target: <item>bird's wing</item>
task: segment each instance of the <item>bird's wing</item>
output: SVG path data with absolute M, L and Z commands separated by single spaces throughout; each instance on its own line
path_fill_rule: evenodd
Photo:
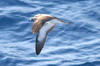
M 32 28 L 32 32 L 34 35 L 34 33 L 39 31 L 44 24 L 54 18 L 52 17 L 46 17 L 35 21 L 33 24 Z
M 44 45 L 46 38 L 47 34 L 52 30 L 55 25 L 55 24 L 47 22 L 42 26 L 42 27 L 39 32 L 36 38 L 36 54 L 38 55 L 41 51 Z
M 32 26 L 32 31 L 33 35 L 34 33 L 39 31 L 42 25 L 41 22 L 37 21 L 35 21 Z

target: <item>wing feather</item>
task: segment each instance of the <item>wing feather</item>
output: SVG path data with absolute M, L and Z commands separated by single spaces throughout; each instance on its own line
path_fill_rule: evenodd
M 42 26 L 41 22 L 37 21 L 33 23 L 32 30 L 33 35 L 34 33 L 39 31 Z
M 44 45 L 46 38 L 47 34 L 52 30 L 55 25 L 56 24 L 46 22 L 40 30 L 36 38 L 36 54 L 38 55 L 41 51 L 44 46 Z

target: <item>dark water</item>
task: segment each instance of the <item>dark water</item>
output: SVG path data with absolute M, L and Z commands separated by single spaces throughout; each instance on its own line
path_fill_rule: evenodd
M 100 66 L 100 0 L 0 0 L 0 66 Z M 35 16 L 33 15 L 37 14 L 39 13 L 43 13 L 52 15 L 57 17 L 65 21 L 68 21 L 73 23 L 69 25 L 57 25 L 49 35 L 48 34 L 47 40 L 43 49 L 40 55 L 38 57 L 35 53 L 35 40 L 36 34 L 33 35 L 31 31 L 32 23 L 32 21 L 29 21 L 29 18 Z

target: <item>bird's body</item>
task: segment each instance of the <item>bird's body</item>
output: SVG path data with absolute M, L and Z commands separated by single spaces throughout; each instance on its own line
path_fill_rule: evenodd
M 36 21 L 33 23 L 33 26 L 32 26 L 32 32 L 34 34 L 34 33 L 38 33 L 36 38 L 36 54 L 38 55 L 41 51 L 43 47 L 48 33 L 55 27 L 56 24 L 58 24 L 58 23 L 66 23 L 58 19 L 59 19 L 50 15 L 47 15 L 47 14 L 38 14 L 34 16 L 32 19 L 34 19 Z M 66 24 L 67 24 L 67 23 Z

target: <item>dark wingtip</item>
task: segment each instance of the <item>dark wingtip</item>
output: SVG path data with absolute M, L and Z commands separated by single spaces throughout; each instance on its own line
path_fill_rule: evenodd
M 44 45 L 45 44 L 36 44 L 36 54 L 39 55 Z
M 40 53 L 41 52 L 36 52 L 36 55 L 39 55 Z
M 36 55 L 39 55 L 41 51 L 42 50 L 36 49 Z

